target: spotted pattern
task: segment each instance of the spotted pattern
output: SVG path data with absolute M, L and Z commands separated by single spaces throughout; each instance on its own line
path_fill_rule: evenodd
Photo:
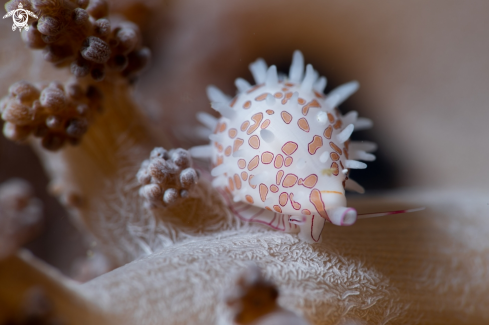
M 249 94 L 260 88 L 264 86 L 264 84 L 259 84 L 261 85 L 257 85 L 248 90 L 246 93 Z
M 255 98 L 256 101 L 264 101 L 267 97 L 270 94 L 268 93 L 264 93 L 260 95 Z
M 274 167 L 278 169 L 282 168 L 284 160 L 283 156 L 280 154 L 278 154 L 275 159 L 274 166 Z
M 232 148 L 233 147 L 230 146 L 226 147 L 226 148 L 224 152 L 226 156 L 230 156 L 232 152 Z
M 225 131 L 227 126 L 226 123 L 223 123 L 220 125 L 219 132 L 223 132 Z
M 268 192 L 268 188 L 265 184 L 261 183 L 259 186 L 259 191 L 261 200 L 262 200 L 264 203 L 267 197 Z
M 298 177 L 294 174 L 287 174 L 284 179 L 282 185 L 284 188 L 288 188 L 292 187 L 297 183 Z
M 276 184 L 279 185 L 280 185 L 282 178 L 284 174 L 284 172 L 285 171 L 281 170 L 277 172 L 276 177 Z
M 309 188 L 313 188 L 317 183 L 318 179 L 318 177 L 316 174 L 312 174 L 308 176 L 303 180 L 301 178 L 299 181 L 299 185 L 302 185 Z
M 334 124 L 334 128 L 337 129 L 341 128 L 342 126 L 342 122 L 343 121 L 339 120 Z
M 257 185 L 252 185 L 251 182 L 252 178 L 253 180 L 254 175 L 250 175 L 248 181 L 249 184 L 252 189 L 256 189 Z
M 284 105 L 287 104 L 287 103 L 289 100 L 293 95 L 293 93 L 291 92 L 287 92 L 289 93 L 286 93 L 284 98 L 283 98 L 281 102 L 283 106 Z
M 333 115 L 330 113 L 327 114 L 328 118 L 328 119 L 330 123 L 334 123 L 335 119 Z
M 243 108 L 245 109 L 249 109 L 251 107 L 252 103 L 251 101 L 247 101 L 243 104 Z
M 323 146 L 323 142 L 321 137 L 316 135 L 312 138 L 314 139 L 308 144 L 308 151 L 310 155 L 314 155 L 316 153 L 319 148 Z
M 221 152 L 219 153 L 223 152 L 223 146 L 221 144 L 217 143 L 216 142 L 216 146 L 218 150 L 218 152 Z
M 233 128 L 231 128 L 230 130 L 229 128 L 228 134 L 231 139 L 234 139 L 237 135 L 237 131 L 238 133 L 237 129 Z
M 258 136 L 256 135 L 254 135 L 250 137 L 248 141 L 249 145 L 254 149 L 259 149 L 260 145 L 260 140 Z
M 333 142 L 331 142 L 329 143 L 331 148 L 334 150 L 340 155 L 342 154 L 342 150 Z
M 288 200 L 288 194 L 286 192 L 282 192 L 279 197 L 279 203 L 281 206 L 285 206 L 287 204 Z
M 296 210 L 300 210 L 301 208 L 301 204 L 299 202 L 295 202 L 294 199 L 294 194 L 292 193 L 290 193 L 289 198 L 290 196 L 290 200 L 292 207 Z
M 293 158 L 291 157 L 286 157 L 285 160 L 284 164 L 287 168 L 288 167 L 292 164 L 293 160 Z
M 281 114 L 282 119 L 286 124 L 290 124 L 292 120 L 292 115 L 289 113 L 285 111 L 282 111 Z
M 250 124 L 250 122 L 248 121 L 244 121 L 241 125 L 240 130 L 243 131 L 247 130 Z
M 244 142 L 244 140 L 240 138 L 236 138 L 238 139 L 234 140 L 233 147 L 233 152 L 234 152 L 238 151 L 241 146 Z
M 233 179 L 234 177 L 234 182 L 236 186 L 236 187 L 238 190 L 241 189 L 242 184 L 241 181 L 241 180 L 238 174 L 234 174 Z
M 281 148 L 283 153 L 287 155 L 291 155 L 297 150 L 298 146 L 298 144 L 292 141 L 288 141 Z
M 269 119 L 267 119 L 261 124 L 260 128 L 262 129 L 266 129 L 270 124 L 271 123 Z
M 213 132 L 215 134 L 217 134 L 220 128 L 220 125 L 222 124 L 218 123 L 217 124 Z
M 331 165 L 332 173 L 334 176 L 338 176 L 339 174 L 339 168 L 337 163 L 335 162 L 334 161 Z
M 309 103 L 302 107 L 302 113 L 305 117 L 308 113 L 310 108 L 314 107 L 319 108 L 321 108 L 321 106 L 317 100 L 315 99 L 311 100 Z
M 309 132 L 310 130 L 309 124 L 305 118 L 300 118 L 298 121 L 298 125 L 300 129 L 306 132 Z
M 257 155 L 253 157 L 248 164 L 248 170 L 251 171 L 255 169 L 259 164 L 259 156 Z
M 218 155 L 217 157 L 216 166 L 218 166 L 222 164 L 223 164 L 223 157 L 222 155 Z
M 242 159 L 239 159 L 238 162 L 238 166 L 240 169 L 244 169 L 246 166 L 246 160 Z
M 241 177 L 243 181 L 246 181 L 248 178 L 248 173 L 244 171 L 242 172 L 241 173 Z
M 262 163 L 265 164 L 270 164 L 273 160 L 274 156 L 272 152 L 267 151 L 263 153 L 262 152 L 261 159 Z
M 259 126 L 263 118 L 263 113 L 259 112 L 261 113 L 254 114 L 251 119 L 254 123 L 254 124 L 250 126 L 246 133 L 249 135 L 253 133 Z
M 336 137 L 343 127 L 342 117 L 337 109 L 326 110 L 324 103 L 326 97 L 314 91 L 307 94 L 300 90 L 300 86 L 290 82 L 279 81 L 279 85 L 273 89 L 261 84 L 252 88 L 245 93 L 240 94 L 233 99 L 234 109 L 239 119 L 220 119 L 215 127 L 212 145 L 214 166 L 229 163 L 230 167 L 223 175 L 223 187 L 228 189 L 235 197 L 242 198 L 243 202 L 261 207 L 271 212 L 295 216 L 305 216 L 328 219 L 326 201 L 329 205 L 330 199 L 323 201 L 323 195 L 343 195 L 342 188 L 348 178 L 348 172 L 343 173 L 345 161 L 348 157 L 348 140 L 344 144 L 336 142 Z M 275 136 L 271 140 L 263 141 L 262 134 L 265 129 Z M 326 112 L 327 121 L 317 121 L 317 114 L 320 110 Z M 253 178 L 260 176 L 259 184 L 251 185 Z M 320 162 L 319 157 L 324 156 L 328 157 L 328 162 Z M 274 96 L 273 104 L 267 100 L 267 96 Z M 238 152 L 238 157 L 234 157 L 233 152 Z
M 331 139 L 332 134 L 333 130 L 332 126 L 328 126 L 325 130 L 323 135 L 324 135 L 325 138 L 330 139 Z
M 319 190 L 315 188 L 311 191 L 310 198 L 310 202 L 313 204 L 320 216 L 329 221 L 329 217 L 326 211 L 326 208 L 320 192 Z

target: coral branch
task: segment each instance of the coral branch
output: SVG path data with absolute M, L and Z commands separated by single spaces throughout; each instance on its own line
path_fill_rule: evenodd
M 25 250 L 0 261 L 0 279 L 2 279 L 2 286 L 0 286 L 0 324 L 19 325 L 35 324 L 39 325 L 88 324 L 106 325 L 111 324 L 122 324 L 121 320 L 116 316 L 109 315 L 103 309 L 102 305 L 87 299 L 78 286 L 53 268 L 34 257 Z
M 33 190 L 30 185 L 26 181 L 19 179 L 12 179 L 0 185 L 0 260 L 14 252 L 18 247 L 34 237 L 40 229 L 42 218 L 42 206 L 41 201 L 33 197 Z
M 34 286 L 26 292 L 23 302 L 21 306 L 19 315 L 14 319 L 9 320 L 8 324 L 15 325 L 25 325 L 34 324 L 47 325 L 51 324 L 64 325 L 65 323 L 56 316 L 56 312 L 53 307 L 53 303 L 40 286 Z
M 52 82 L 48 85 L 42 85 L 36 86 L 23 80 L 12 85 L 9 89 L 9 94 L 2 102 L 0 109 L 1 116 L 5 121 L 3 132 L 6 137 L 14 141 L 23 142 L 32 134 L 36 137 L 40 137 L 42 145 L 47 150 L 58 150 L 67 142 L 74 145 L 78 143 L 87 130 L 89 125 L 93 120 L 97 112 L 101 110 L 100 106 L 102 95 L 96 87 L 92 86 L 84 87 L 77 83 L 69 83 L 65 85 L 57 82 Z
M 171 147 L 164 139 L 155 140 L 149 131 L 132 96 L 131 88 L 128 81 L 110 83 L 106 80 L 96 85 L 104 95 L 101 104 L 105 111 L 94 120 L 81 142 L 75 147 L 65 147 L 55 152 L 44 150 L 41 143 L 36 141 L 32 142 L 51 178 L 51 191 L 68 207 L 76 222 L 93 236 L 101 252 L 108 257 L 110 265 L 117 266 L 186 238 L 223 229 L 233 224 L 224 203 L 205 180 L 195 184 L 197 173 L 192 167 L 187 151 L 180 149 L 167 152 L 167 157 L 161 149 L 154 150 L 150 160 L 164 162 L 165 168 L 169 168 L 169 173 L 163 173 L 159 170 L 154 170 L 153 186 L 161 186 L 161 206 L 167 206 L 163 209 L 146 210 L 148 200 L 139 196 L 138 177 L 143 183 L 149 181 L 142 176 L 136 177 L 141 165 L 153 148 L 158 144 Z M 168 192 L 166 200 L 169 204 L 163 203 L 163 192 L 169 189 L 175 189 Z
M 143 48 L 140 32 L 138 26 L 132 23 L 116 19 L 112 22 L 108 20 L 109 11 L 107 2 L 103 0 L 86 0 L 72 1 L 68 0 L 52 1 L 32 1 L 22 1 L 28 10 L 32 10 L 38 14 L 39 19 L 34 21 L 28 31 L 23 33 L 23 41 L 32 49 L 42 49 L 44 59 L 58 67 L 70 67 L 72 73 L 78 78 L 89 76 L 96 81 L 100 81 L 104 79 L 107 73 L 119 74 L 130 79 L 134 78 L 148 63 L 150 54 L 148 48 Z M 19 1 L 13 0 L 6 3 L 5 7 L 8 11 L 17 6 Z
M 13 85 L 8 96 L 2 99 L 0 107 L 5 124 L 4 133 L 8 138 L 18 141 L 28 141 L 39 155 L 51 179 L 50 189 L 70 211 L 74 221 L 91 235 L 102 253 L 108 257 L 107 265 L 117 266 L 188 237 L 223 229 L 233 224 L 228 211 L 218 195 L 206 181 L 197 183 L 198 173 L 192 167 L 188 152 L 182 149 L 171 150 L 167 156 L 159 149 L 154 151 L 150 162 L 143 163 L 142 175 L 147 167 L 149 177 L 135 177 L 138 170 L 150 151 L 157 146 L 171 147 L 165 139 L 154 139 L 132 96 L 132 84 L 138 74 L 149 61 L 150 51 L 142 46 L 142 39 L 137 26 L 117 16 L 110 20 L 106 0 L 76 1 L 32 1 L 26 5 L 38 14 L 39 18 L 23 36 L 24 41 L 33 49 L 43 49 L 44 59 L 58 67 L 68 67 L 77 78 L 76 82 L 42 84 L 36 85 L 21 81 Z M 158 205 L 165 208 L 148 210 L 144 207 L 157 207 Z M 5 6 L 9 8 L 18 2 L 11 1 Z M 64 146 L 65 143 L 77 144 L 76 147 Z M 138 178 L 144 186 L 139 190 Z M 29 135 L 40 137 L 39 141 Z

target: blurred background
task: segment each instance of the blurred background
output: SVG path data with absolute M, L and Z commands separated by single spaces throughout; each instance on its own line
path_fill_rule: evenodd
M 485 189 L 489 178 L 486 168 L 488 159 L 489 83 L 489 2 L 484 0 L 458 1 L 453 0 L 407 1 L 354 0 L 332 1 L 251 0 L 243 1 L 208 0 L 111 1 L 112 8 L 140 25 L 147 45 L 154 52 L 151 67 L 142 75 L 136 86 L 136 96 L 156 133 L 171 137 L 175 146 L 188 147 L 199 143 L 189 132 L 197 123 L 195 115 L 199 110 L 212 113 L 204 91 L 208 84 L 214 84 L 230 95 L 235 95 L 234 79 L 240 77 L 253 81 L 247 65 L 262 56 L 269 65 L 276 64 L 281 72 L 287 72 L 295 48 L 302 51 L 307 62 L 328 79 L 327 92 L 340 84 L 353 80 L 360 81 L 361 89 L 340 107 L 343 113 L 354 110 L 374 121 L 374 129 L 356 133 L 354 139 L 376 141 L 379 145 L 376 162 L 368 163 L 368 170 L 356 171 L 352 176 L 370 192 L 409 187 L 417 189 Z M 0 183 L 12 177 L 22 177 L 34 185 L 37 196 L 44 200 L 46 221 L 43 234 L 27 246 L 38 256 L 61 269 L 66 274 L 71 274 L 73 262 L 90 251 L 90 244 L 83 242 L 81 234 L 72 226 L 65 211 L 46 191 L 48 181 L 36 156 L 28 147 L 13 144 L 2 137 L 0 141 Z M 19 34 L 11 31 L 11 20 L 1 20 L 0 25 L 0 95 L 6 95 L 9 84 L 22 79 L 29 81 L 67 79 L 67 75 L 48 69 L 39 70 L 43 62 L 39 55 L 25 49 Z

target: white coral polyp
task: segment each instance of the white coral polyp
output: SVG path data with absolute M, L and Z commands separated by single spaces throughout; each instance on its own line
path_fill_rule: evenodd
M 365 168 L 366 164 L 350 159 L 350 156 L 372 161 L 374 156 L 365 152 L 376 147 L 358 145 L 348 140 L 356 125 L 364 128 L 372 123 L 366 119 L 358 119 L 356 111 L 342 116 L 337 107 L 358 88 L 358 82 L 350 82 L 335 89 L 327 97 L 323 93 L 327 81 L 324 77 L 318 78 L 318 73 L 308 64 L 304 76 L 304 60 L 300 51 L 295 51 L 289 77 L 280 80 L 275 66 L 268 67 L 261 58 L 249 66 L 257 84 L 252 86 L 242 79 L 237 79 L 238 94 L 233 100 L 211 85 L 207 90 L 212 107 L 222 115 L 218 121 L 203 113 L 198 117 L 206 126 L 213 128 L 210 146 L 193 148 L 190 153 L 197 157 L 210 157 L 213 165 L 214 186 L 222 190 L 236 215 L 244 220 L 261 223 L 282 231 L 298 233 L 300 238 L 309 242 L 318 242 L 325 222 L 346 226 L 355 223 L 357 216 L 354 208 L 346 208 L 345 188 L 362 192 L 364 188 L 348 178 L 349 168 Z

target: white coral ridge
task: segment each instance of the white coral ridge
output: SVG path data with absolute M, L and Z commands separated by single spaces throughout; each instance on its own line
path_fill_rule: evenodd
M 207 114 L 201 114 L 197 117 L 205 126 L 212 128 L 211 145 L 191 148 L 191 156 L 211 159 L 214 168 L 211 173 L 215 178 L 212 185 L 222 190 L 236 215 L 243 220 L 265 224 L 278 230 L 299 234 L 300 239 L 310 242 L 319 242 L 325 221 L 344 226 L 352 225 L 357 219 L 356 209 L 346 207 L 345 189 L 363 192 L 363 188 L 348 177 L 349 169 L 366 169 L 366 164 L 352 159 L 371 161 L 376 157 L 368 152 L 375 150 L 375 144 L 364 142 L 354 142 L 349 140 L 353 130 L 369 128 L 372 124 L 368 119 L 358 117 L 357 111 L 342 115 L 336 107 L 358 89 L 358 82 L 353 81 L 336 88 L 327 95 L 323 94 L 327 79 L 319 76 L 310 64 L 304 69 L 304 60 L 300 51 L 295 51 L 288 78 L 279 78 L 275 65 L 268 67 L 262 58 L 249 65 L 256 83 L 253 87 L 242 79 L 236 79 L 238 94 L 232 99 L 213 86 L 208 87 L 207 92 L 212 107 L 221 114 L 222 118 L 216 119 Z

